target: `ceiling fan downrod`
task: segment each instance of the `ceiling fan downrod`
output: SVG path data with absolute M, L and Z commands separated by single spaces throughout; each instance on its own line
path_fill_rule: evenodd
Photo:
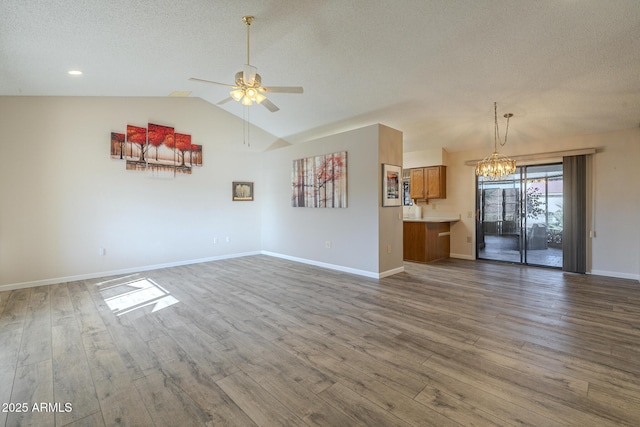
M 243 16 L 242 20 L 247 26 L 247 65 L 250 65 L 250 27 L 254 19 L 254 16 Z

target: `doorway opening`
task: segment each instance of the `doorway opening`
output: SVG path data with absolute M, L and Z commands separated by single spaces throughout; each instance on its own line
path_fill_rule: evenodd
M 476 205 L 477 212 L 476 237 L 476 253 L 478 259 L 482 259 L 557 268 L 562 268 L 563 186 L 563 165 L 559 164 L 552 164 L 518 167 L 515 173 L 501 180 L 491 181 L 480 176 L 477 180 Z

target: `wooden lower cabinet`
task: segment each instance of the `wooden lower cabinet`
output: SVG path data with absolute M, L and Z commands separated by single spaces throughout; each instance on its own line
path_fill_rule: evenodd
M 425 263 L 449 257 L 450 249 L 450 222 L 411 222 L 405 221 L 403 225 L 403 258 L 407 261 L 421 262 Z

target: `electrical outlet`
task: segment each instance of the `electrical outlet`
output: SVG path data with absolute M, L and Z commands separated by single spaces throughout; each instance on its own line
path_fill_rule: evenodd
M 330 241 L 325 241 L 325 248 L 330 249 L 332 246 L 332 242 Z
M 387 244 L 387 253 L 390 254 L 392 253 L 391 245 L 389 244 Z
M 471 236 L 467 236 L 466 240 L 468 244 L 469 243 L 472 243 L 472 238 Z
M 105 256 L 106 254 L 106 249 L 104 247 L 100 247 L 99 250 L 99 255 L 101 256 Z

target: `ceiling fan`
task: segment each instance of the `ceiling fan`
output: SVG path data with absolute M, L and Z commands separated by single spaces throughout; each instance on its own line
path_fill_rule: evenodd
M 235 84 L 228 84 L 196 78 L 189 78 L 190 81 L 202 82 L 226 86 L 232 88 L 229 97 L 224 99 L 217 104 L 220 105 L 233 100 L 240 102 L 245 106 L 249 106 L 255 103 L 263 105 L 271 112 L 275 112 L 280 109 L 266 97 L 263 93 L 303 93 L 303 88 L 299 86 L 272 86 L 266 87 L 262 86 L 261 76 L 257 73 L 257 68 L 250 64 L 250 27 L 254 19 L 254 16 L 243 16 L 242 21 L 247 25 L 247 62 L 244 66 L 243 70 L 235 73 Z

